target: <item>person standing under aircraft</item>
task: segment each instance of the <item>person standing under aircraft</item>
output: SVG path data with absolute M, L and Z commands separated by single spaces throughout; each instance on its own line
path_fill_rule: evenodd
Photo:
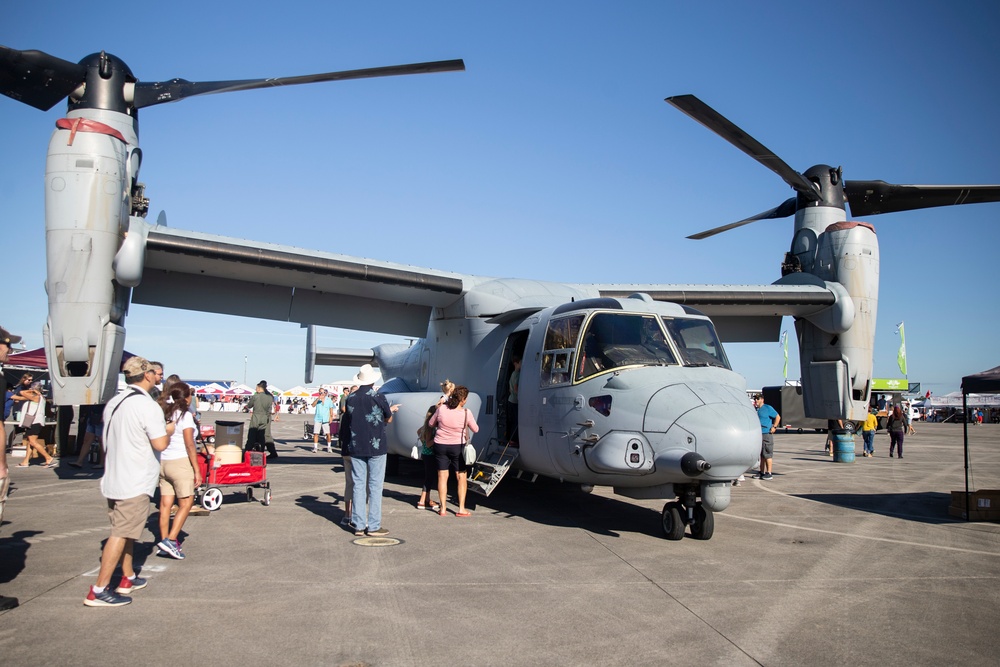
M 9 485 L 9 472 L 6 455 L 6 445 L 7 441 L 5 425 L 0 419 L 0 526 L 2 523 Z M 21 337 L 12 335 L 7 330 L 0 327 L 0 371 L 10 352 L 12 345 L 21 341 Z M 0 596 L 0 610 L 10 609 L 18 606 L 18 599 Z M 0 388 L 5 396 L 8 388 L 5 376 L 0 372 Z
M 388 440 L 386 436 L 386 426 L 392 419 L 393 414 L 401 408 L 398 404 L 390 406 L 385 396 L 375 390 L 373 384 L 379 376 L 370 364 L 364 364 L 355 379 L 360 387 L 351 394 L 346 403 L 347 411 L 348 447 L 350 452 L 353 481 L 352 523 L 355 529 L 355 535 L 381 536 L 388 534 L 388 530 L 381 526 L 381 510 Z
M 138 576 L 133 567 L 134 543 L 141 535 L 149 514 L 150 501 L 160 475 L 159 453 L 167 447 L 173 427 L 165 422 L 163 411 L 148 395 L 155 383 L 155 371 L 150 362 L 141 357 L 133 356 L 125 362 L 122 369 L 129 387 L 110 400 L 106 406 L 104 439 L 107 450 L 105 472 L 101 481 L 101 492 L 107 500 L 111 534 L 104 546 L 96 584 L 91 587 L 84 601 L 85 606 L 119 606 L 131 603 L 132 598 L 124 594 L 146 587 L 148 581 Z M 107 589 L 115 570 L 120 562 L 123 578 L 113 591 Z
M 825 453 L 830 456 L 833 456 L 834 448 L 835 431 L 844 429 L 844 422 L 840 419 L 836 420 L 828 420 L 828 425 L 825 446 Z
M 164 368 L 162 363 L 157 361 L 151 361 L 149 362 L 153 367 L 155 374 L 154 386 L 150 389 L 150 396 L 154 401 L 159 399 L 162 392 L 162 384 L 164 381 Z
M 893 406 L 887 422 L 887 428 L 890 438 L 890 446 L 889 457 L 893 459 L 894 451 L 898 445 L 898 458 L 903 459 L 903 441 L 909 426 L 908 420 L 898 404 Z
M 96 405 L 80 406 L 79 418 L 86 421 L 82 442 L 76 460 L 68 463 L 69 466 L 78 469 L 82 468 L 84 462 L 89 456 L 92 445 L 96 440 L 97 444 L 98 461 L 93 467 L 99 469 L 103 468 L 105 455 L 102 438 L 103 430 L 103 416 L 104 404 L 94 404 Z
M 28 398 L 21 397 L 21 393 L 30 390 L 33 382 L 33 376 L 29 373 L 25 373 L 21 377 L 17 384 L 13 387 L 11 400 L 12 404 L 11 415 L 15 415 L 23 410 L 24 403 Z
M 759 480 L 772 480 L 773 442 L 773 435 L 781 419 L 779 414 L 769 405 L 765 404 L 761 394 L 755 394 L 753 398 L 754 406 L 756 408 L 762 431 L 762 441 Z
M 178 539 L 183 525 L 193 506 L 195 489 L 202 484 L 195 443 L 196 423 L 190 410 L 191 388 L 185 382 L 177 381 L 168 386 L 158 402 L 166 419 L 175 426 L 167 447 L 160 455 L 161 465 L 159 481 L 160 499 L 158 522 L 161 540 L 157 545 L 161 551 L 178 560 L 185 558 Z M 170 512 L 175 500 L 178 508 L 171 527 Z
M 434 511 L 440 511 L 440 503 L 434 503 L 431 499 L 431 490 L 437 487 L 437 465 L 434 450 L 434 443 L 435 429 L 428 424 L 438 408 L 437 404 L 428 408 L 422 427 L 417 432 L 420 449 L 421 459 L 424 466 L 424 479 L 421 491 L 416 507 L 420 509 L 428 508 Z
M 868 457 L 873 457 L 874 453 L 874 437 L 877 426 L 877 417 L 875 413 L 875 409 L 871 407 L 862 428 L 862 434 L 864 446 L 863 456 Z
M 318 450 L 319 438 L 321 434 L 325 435 L 326 441 L 326 449 L 327 453 L 332 453 L 331 428 L 331 420 L 334 403 L 325 388 L 320 388 L 319 397 L 314 401 L 312 405 L 315 409 L 314 424 L 314 444 L 312 452 L 317 454 Z
M 58 460 L 48 454 L 45 447 L 39 440 L 45 420 L 45 400 L 42 394 L 41 382 L 34 382 L 28 390 L 22 389 L 14 398 L 23 401 L 22 414 L 20 428 L 25 429 L 25 456 L 23 460 L 17 467 L 24 468 L 29 466 L 33 450 L 44 458 L 46 467 L 53 468 L 58 466 Z
M 264 379 L 257 384 L 255 393 L 249 400 L 248 407 L 251 412 L 251 416 L 248 427 L 247 449 L 254 451 L 263 451 L 266 447 L 269 453 L 268 459 L 278 457 L 270 430 L 271 417 L 274 407 L 273 398 L 267 389 L 267 384 Z
M 457 493 L 459 508 L 455 516 L 462 517 L 471 516 L 465 507 L 467 488 L 467 479 L 466 466 L 462 450 L 466 441 L 467 429 L 478 432 L 479 428 L 474 416 L 465 406 L 469 392 L 466 387 L 458 385 L 453 390 L 445 403 L 439 406 L 428 424 L 437 429 L 434 439 L 434 448 L 437 461 L 439 498 L 441 503 L 439 514 L 445 517 L 449 469 L 455 467 L 457 480 Z
M 346 402 L 349 396 L 358 389 L 358 385 L 353 385 L 342 393 L 339 406 L 340 414 L 340 422 L 338 432 L 338 438 L 346 480 L 343 497 L 344 505 L 344 515 L 341 521 L 341 525 L 352 525 L 352 513 L 354 486 L 350 452 L 348 445 L 350 439 L 348 429 Z
M 513 369 L 510 375 L 508 385 L 509 392 L 507 400 L 506 433 L 506 442 L 513 447 L 518 447 L 519 440 L 518 423 L 518 419 L 519 405 L 518 400 L 520 376 L 521 372 L 522 358 L 519 353 L 514 353 L 512 360 Z

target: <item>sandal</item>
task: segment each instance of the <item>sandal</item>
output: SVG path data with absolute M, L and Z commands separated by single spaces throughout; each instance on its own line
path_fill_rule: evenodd
M 456 512 L 456 517 L 470 517 L 472 514 L 468 511 L 458 511 L 460 512 Z
M 446 509 L 443 508 L 439 510 L 439 516 L 447 516 L 447 512 Z
M 18 464 L 12 467 L 26 468 L 30 466 L 30 464 Z

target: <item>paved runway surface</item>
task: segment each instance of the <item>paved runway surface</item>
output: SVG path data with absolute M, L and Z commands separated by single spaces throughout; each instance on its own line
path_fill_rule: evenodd
M 0 657 L 3 665 L 265 664 L 326 665 L 995 665 L 1000 647 L 1000 523 L 964 523 L 948 516 L 949 491 L 964 489 L 962 425 L 918 425 L 918 434 L 907 438 L 905 460 L 887 458 L 888 436 L 877 435 L 876 458 L 838 465 L 822 454 L 824 434 L 776 435 L 774 481 L 749 480 L 734 491 L 731 507 L 716 516 L 715 536 L 709 541 L 662 539 L 659 513 L 664 501 L 631 501 L 599 488 L 591 495 L 555 481 L 504 481 L 490 499 L 472 495 L 471 519 L 414 509 L 420 481 L 417 462 L 401 461 L 400 474 L 387 478 L 383 524 L 400 545 L 362 548 L 341 525 L 343 478 L 339 455 L 313 454 L 301 438 L 303 417 L 284 416 L 274 427 L 281 457 L 267 468 L 274 492 L 270 507 L 247 502 L 242 491 L 227 492 L 222 508 L 208 516 L 192 516 L 185 526 L 183 562 L 152 555 L 153 534 L 146 532 L 136 554 L 150 585 L 123 608 L 87 608 L 82 603 L 109 531 L 95 470 L 12 469 L 13 488 L 0 534 L 0 594 L 18 598 L 21 606 L 0 614 Z M 1000 488 L 1000 425 L 970 428 L 974 488 Z

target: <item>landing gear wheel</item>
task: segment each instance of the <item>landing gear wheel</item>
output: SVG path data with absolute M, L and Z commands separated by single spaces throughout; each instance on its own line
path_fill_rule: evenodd
M 253 494 L 253 488 L 251 487 L 247 487 L 246 490 L 247 501 L 251 503 L 254 499 Z
M 269 506 L 271 499 L 271 488 L 265 488 L 262 503 L 265 506 Z
M 682 540 L 684 536 L 685 528 L 685 524 L 682 518 L 681 511 L 683 506 L 678 502 L 672 502 L 665 504 L 662 513 L 662 526 L 667 540 L 675 541 Z
M 215 511 L 220 507 L 223 501 L 223 496 L 221 490 L 217 488 L 208 488 L 202 496 L 201 501 L 203 508 L 209 511 Z
M 711 539 L 714 533 L 714 513 L 705 509 L 700 503 L 694 508 L 693 522 L 691 526 L 691 534 L 695 539 L 704 540 Z

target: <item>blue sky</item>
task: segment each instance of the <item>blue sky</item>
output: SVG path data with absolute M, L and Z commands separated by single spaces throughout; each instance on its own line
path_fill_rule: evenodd
M 468 71 L 204 96 L 142 110 L 139 125 L 151 219 L 165 209 L 171 226 L 466 273 L 583 282 L 759 284 L 775 281 L 791 235 L 791 220 L 765 221 L 699 242 L 684 236 L 772 208 L 792 193 L 776 176 L 662 101 L 668 95 L 695 93 L 801 172 L 817 162 L 844 166 L 845 178 L 936 184 L 1000 183 L 998 97 L 1000 6 L 992 2 L 630 2 L 379 2 L 182 2 L 133 4 L 125 11 L 88 12 L 71 2 L 8 3 L 0 29 L 0 44 L 19 49 L 39 49 L 73 62 L 103 49 L 124 59 L 141 80 L 221 80 L 280 76 L 464 57 Z M 905 320 L 910 379 L 939 394 L 958 389 L 961 376 L 997 365 L 995 269 L 1000 238 L 1000 203 L 871 216 L 881 243 L 881 286 L 875 350 L 875 376 L 897 378 L 895 324 Z M 129 350 L 159 360 L 186 378 L 259 379 L 284 387 L 302 383 L 305 334 L 297 325 L 133 305 L 127 324 Z M 0 97 L 0 207 L 7 285 L 1 323 L 38 348 L 45 319 L 43 178 L 46 144 L 63 105 L 44 113 Z M 730 359 L 753 387 L 782 382 L 782 351 L 775 343 L 728 346 Z M 398 338 L 320 328 L 322 347 L 366 347 Z M 319 369 L 318 382 L 349 376 L 348 369 Z M 789 378 L 798 377 L 797 351 L 792 343 Z

